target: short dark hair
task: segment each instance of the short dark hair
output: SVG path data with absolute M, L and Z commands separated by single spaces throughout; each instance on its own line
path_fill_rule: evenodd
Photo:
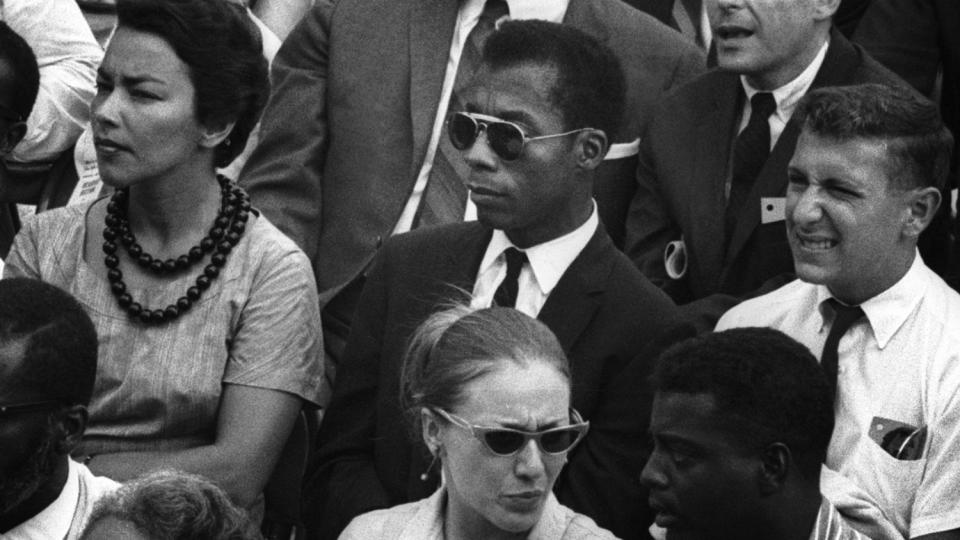
M 610 49 L 582 31 L 567 25 L 536 20 L 506 21 L 485 42 L 482 57 L 483 64 L 493 70 L 504 69 L 526 64 L 534 64 L 554 67 L 557 73 L 552 99 L 553 103 L 561 113 L 567 129 L 594 128 L 604 131 L 611 143 L 618 134 L 625 104 L 625 79 L 619 60 Z
M 807 348 L 779 331 L 766 328 L 739 328 L 716 333 L 707 333 L 676 344 L 661 355 L 652 377 L 654 391 L 663 393 L 706 394 L 714 398 L 719 413 L 742 426 L 738 431 L 746 448 L 760 449 L 775 442 L 784 443 L 789 447 L 801 473 L 808 477 L 817 478 L 821 464 L 825 459 L 834 424 L 833 398 L 824 373 L 816 359 Z
M 544 362 L 554 367 L 565 379 L 570 380 L 568 360 L 556 337 L 546 325 L 512 308 L 494 307 L 477 310 L 466 305 L 455 305 L 432 315 L 420 325 L 413 335 L 403 362 L 401 378 L 401 402 L 413 425 L 418 426 L 420 409 L 426 407 L 450 411 L 460 404 L 467 384 L 494 370 L 505 361 L 523 365 L 533 362 Z
M 843 141 L 854 139 L 874 140 L 887 143 L 889 167 L 888 176 L 892 187 L 907 189 L 932 186 L 941 189 L 945 186 L 950 167 L 953 144 L 953 137 L 943 122 L 936 104 L 908 88 L 879 84 L 864 84 L 852 86 L 820 88 L 807 94 L 799 104 L 794 116 L 803 129 L 818 136 Z
M 11 69 L 14 75 L 14 80 L 11 85 L 12 95 L 12 106 L 20 121 L 25 121 L 31 112 L 38 93 L 40 76 L 36 57 L 32 49 L 21 36 L 14 31 L 4 22 L 0 20 L 0 61 L 5 61 Z
M 223 490 L 201 476 L 180 471 L 164 470 L 148 474 L 125 484 L 116 491 L 100 499 L 96 504 L 87 522 L 82 538 L 86 539 L 97 522 L 109 518 L 132 524 L 138 530 L 151 538 L 164 539 L 250 540 L 262 538 L 250 520 L 245 511 L 235 506 Z
M 59 400 L 66 404 L 87 404 L 92 394 L 96 374 L 98 345 L 96 330 L 85 310 L 70 294 L 50 284 L 27 278 L 9 278 L 0 280 L 0 344 L 24 343 L 24 358 L 16 372 L 16 377 L 31 389 L 48 399 Z
M 236 122 L 229 136 L 215 150 L 215 163 L 217 167 L 224 167 L 243 151 L 250 133 L 258 121 L 269 91 L 266 61 L 262 53 L 262 43 L 259 31 L 248 17 L 243 7 L 228 0 L 117 0 L 117 25 L 156 35 L 167 41 L 179 57 L 189 68 L 190 77 L 196 93 L 196 118 L 204 126 L 214 126 L 230 122 Z

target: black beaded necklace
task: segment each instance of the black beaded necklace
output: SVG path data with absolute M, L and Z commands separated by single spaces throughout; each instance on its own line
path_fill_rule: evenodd
M 172 321 L 188 310 L 219 275 L 221 269 L 226 263 L 228 254 L 242 237 L 251 208 L 248 195 L 243 189 L 224 176 L 217 175 L 221 190 L 221 206 L 214 223 L 207 235 L 184 255 L 163 260 L 146 253 L 138 243 L 129 225 L 127 214 L 128 189 L 119 189 L 114 193 L 107 207 L 105 222 L 103 250 L 112 292 L 121 308 L 131 316 L 146 324 L 159 324 Z M 174 303 L 163 309 L 151 309 L 136 302 L 127 291 L 122 272 L 119 268 L 118 239 L 128 254 L 141 267 L 159 276 L 176 274 L 185 271 L 204 259 L 207 253 L 211 253 L 210 264 L 206 265 L 192 286 Z

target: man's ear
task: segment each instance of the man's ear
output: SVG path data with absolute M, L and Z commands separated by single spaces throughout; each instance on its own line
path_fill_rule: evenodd
M 609 148 L 609 142 L 607 136 L 602 130 L 596 129 L 588 129 L 579 133 L 576 140 L 577 164 L 581 169 L 588 170 L 592 170 L 598 167 L 602 162 Z
M 759 482 L 760 493 L 765 496 L 775 493 L 781 490 L 786 482 L 792 461 L 791 453 L 788 447 L 782 443 L 773 443 L 764 448 L 760 453 L 761 467 L 758 480 Z
M 57 449 L 61 454 L 68 455 L 81 442 L 85 429 L 88 418 L 88 412 L 85 406 L 81 405 L 72 405 L 62 409 L 57 417 Z
M 917 238 L 929 225 L 938 211 L 942 199 L 940 191 L 935 187 L 929 187 L 912 189 L 906 194 L 907 212 L 906 220 L 904 224 L 904 235 L 910 238 Z
M 10 125 L 7 130 L 2 136 L 2 140 L 0 140 L 0 155 L 7 155 L 11 153 L 16 146 L 25 136 L 27 128 L 25 121 L 19 121 Z
M 235 124 L 235 122 L 228 122 L 218 126 L 202 126 L 201 133 L 200 145 L 205 148 L 215 148 L 230 135 Z
M 841 0 L 814 0 L 815 4 L 814 9 L 814 20 L 819 21 L 828 20 L 832 18 L 838 9 L 840 4 Z

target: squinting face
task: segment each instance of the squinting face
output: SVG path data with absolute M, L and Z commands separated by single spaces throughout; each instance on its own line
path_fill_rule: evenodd
M 200 156 L 201 127 L 195 116 L 195 90 L 189 76 L 189 69 L 166 41 L 158 36 L 120 26 L 111 40 L 97 75 L 97 93 L 91 104 L 94 138 L 100 174 L 105 182 L 115 187 L 124 187 L 149 179 L 176 176 L 179 169 L 186 167 Z
M 479 221 L 493 228 L 504 230 L 510 239 L 520 247 L 529 247 L 558 237 L 576 228 L 580 201 L 573 195 L 576 188 L 576 156 L 573 150 L 575 135 L 532 141 L 525 145 L 519 159 L 504 162 L 488 145 L 485 133 L 481 133 L 474 144 L 462 153 L 470 169 L 467 186 L 471 191 L 471 200 L 476 204 Z M 555 69 L 534 65 L 522 65 L 497 71 L 481 70 L 463 96 L 467 111 L 487 115 L 515 123 L 530 137 L 560 133 L 567 131 L 561 114 L 553 104 L 551 96 L 556 80 Z
M 817 43 L 815 21 L 824 17 L 817 14 L 817 4 L 824 0 L 707 0 L 708 11 L 716 46 L 718 67 L 744 75 L 755 87 L 766 90 L 772 90 L 790 81 L 803 71 L 819 49 L 822 42 Z
M 649 504 L 656 514 L 656 525 L 667 528 L 669 539 L 698 540 L 749 537 L 749 523 L 756 518 L 757 478 L 761 461 L 741 447 L 730 433 L 731 429 L 716 407 L 713 396 L 704 394 L 657 393 L 653 402 L 650 430 L 654 443 L 654 450 L 642 472 L 641 481 L 649 490 Z
M 910 191 L 889 187 L 887 147 L 881 142 L 858 139 L 842 142 L 820 137 L 805 130 L 801 134 L 788 169 L 789 181 L 786 200 L 786 226 L 797 276 L 807 282 L 826 285 L 834 295 L 845 301 L 858 304 L 893 285 L 904 274 L 903 260 L 910 260 L 914 247 L 903 239 L 904 228 L 910 217 Z
M 514 456 L 497 456 L 489 450 L 467 430 L 441 421 L 441 457 L 449 495 L 448 512 L 472 531 L 522 532 L 530 530 L 539 520 L 544 504 L 565 461 L 565 457 L 543 454 L 533 439 Z M 569 424 L 570 391 L 568 381 L 551 366 L 543 362 L 534 361 L 523 367 L 504 359 L 502 368 L 472 381 L 466 389 L 463 404 L 452 412 L 474 425 L 536 431 Z

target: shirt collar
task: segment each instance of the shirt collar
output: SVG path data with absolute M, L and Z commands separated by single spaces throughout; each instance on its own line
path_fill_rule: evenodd
M 510 20 L 521 20 L 536 19 L 550 22 L 561 23 L 565 15 L 570 0 L 507 0 L 510 12 Z M 472 23 L 478 20 L 486 0 L 466 0 L 461 7 L 460 14 L 461 23 Z
M 813 60 L 797 77 L 784 85 L 772 91 L 777 106 L 776 115 L 785 123 L 789 120 L 798 102 L 808 91 L 812 84 L 824 61 L 830 41 L 828 37 Z M 741 75 L 741 81 L 748 101 L 760 91 L 750 85 L 745 76 Z
M 531 247 L 524 250 L 537 283 L 543 295 L 549 295 L 565 272 L 591 239 L 599 224 L 599 220 L 595 200 L 590 217 L 578 228 L 558 238 Z M 479 268 L 478 275 L 490 268 L 507 248 L 515 247 L 503 230 L 494 230 L 486 252 Z
M 864 311 L 879 347 L 883 349 L 919 304 L 929 284 L 929 276 L 924 271 L 925 264 L 917 251 L 910 268 L 900 280 L 888 289 L 864 302 L 860 306 Z M 826 312 L 824 302 L 833 297 L 825 285 L 817 285 L 817 300 L 822 318 L 821 332 L 826 323 Z

